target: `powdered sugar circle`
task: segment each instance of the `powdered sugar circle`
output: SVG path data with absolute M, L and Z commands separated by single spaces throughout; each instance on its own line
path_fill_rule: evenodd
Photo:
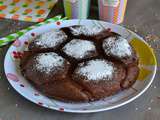
M 36 56 L 36 64 L 37 62 L 36 67 L 36 69 L 39 71 L 47 73 L 47 74 L 51 72 L 51 71 L 55 71 L 55 70 L 63 67 L 64 66 L 64 62 L 65 60 L 60 56 L 53 52 L 49 52 L 51 53 L 41 53 Z
M 129 44 L 127 40 L 119 36 L 117 37 L 110 37 L 104 40 L 103 45 L 103 49 L 104 49 L 106 54 L 109 55 L 113 55 L 121 58 L 124 57 L 131 56 L 132 53 L 130 44 Z
M 45 33 L 37 37 L 33 42 L 38 46 L 44 48 L 49 48 L 54 47 L 60 44 L 66 40 L 67 39 L 67 35 L 62 31 L 58 29 L 54 30 L 53 30 Z
M 96 53 L 96 49 L 93 42 L 85 40 L 77 39 L 73 39 L 73 40 L 69 42 L 69 43 L 64 46 L 63 51 L 68 55 L 75 58 L 80 59 L 81 59 L 92 54 L 93 52 Z
M 86 35 L 90 35 L 88 36 L 92 35 L 95 35 L 101 32 L 102 30 L 103 32 L 103 28 L 99 26 L 90 27 L 88 26 L 81 26 L 83 25 L 80 26 L 70 27 L 71 31 L 72 34 L 75 35 L 82 35 L 80 34 Z
M 87 62 L 87 64 L 83 63 L 80 64 L 78 70 L 77 69 L 76 74 L 80 75 L 81 76 L 87 77 L 88 80 L 110 80 L 112 78 L 114 70 L 113 64 L 110 62 L 105 60 L 95 59 L 97 60 L 92 60 Z

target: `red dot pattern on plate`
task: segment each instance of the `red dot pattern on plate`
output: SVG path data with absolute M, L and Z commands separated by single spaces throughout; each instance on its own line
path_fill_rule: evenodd
M 17 52 L 15 51 L 11 52 L 14 54 L 12 55 L 17 55 Z
M 107 31 L 110 32 L 111 32 L 111 28 L 108 28 Z
M 58 22 L 55 23 L 58 25 L 60 25 L 62 23 L 58 21 Z
M 35 33 L 31 33 L 31 36 L 34 37 L 35 37 Z
M 18 47 L 20 47 L 21 44 L 20 39 L 19 41 L 18 39 L 14 41 L 13 46 Z
M 40 18 L 39 17 L 38 22 L 42 22 L 46 19 L 43 18 Z
M 38 105 L 43 106 L 43 103 L 42 102 L 38 102 Z
M 20 58 L 16 55 L 14 55 L 14 58 L 16 59 Z
M 14 82 L 18 82 L 19 81 L 18 77 L 14 74 L 10 73 L 6 73 L 8 74 L 6 75 L 8 79 L 14 81 Z
M 59 108 L 59 111 L 63 112 L 64 110 L 64 108 Z
M 24 44 L 27 45 L 29 44 L 28 41 L 25 41 Z
M 17 53 L 19 57 L 21 54 L 22 53 L 18 51 Z
M 19 52 L 13 51 L 12 54 L 13 52 L 13 57 L 16 59 L 21 59 L 23 57 L 23 53 L 18 51 Z
M 34 93 L 35 96 L 39 96 L 39 93 Z
M 20 16 L 21 15 L 15 14 L 11 17 L 11 18 L 15 20 L 18 20 Z
M 24 85 L 22 84 L 19 85 L 22 87 L 24 87 Z

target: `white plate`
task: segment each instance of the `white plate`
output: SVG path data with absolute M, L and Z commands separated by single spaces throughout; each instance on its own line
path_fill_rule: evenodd
M 113 109 L 119 107 L 128 103 L 132 101 L 144 93 L 151 84 L 154 78 L 156 72 L 157 66 L 156 59 L 152 49 L 147 45 L 143 39 L 134 33 L 127 29 L 123 27 L 109 23 L 100 21 L 92 20 L 67 20 L 56 23 L 53 23 L 38 27 L 30 31 L 15 41 L 8 50 L 8 51 L 5 57 L 4 67 L 6 76 L 7 76 L 9 82 L 17 92 L 23 96 L 27 99 L 41 106 L 52 109 L 60 111 L 79 113 L 85 113 L 96 112 Z M 120 92 L 114 96 L 108 97 L 106 99 L 94 102 L 88 103 L 66 103 L 52 99 L 49 98 L 45 96 L 35 89 L 21 74 L 19 68 L 19 59 L 16 59 L 12 56 L 18 51 L 22 51 L 27 48 L 25 47 L 28 46 L 23 43 L 26 41 L 31 40 L 34 35 L 38 35 L 43 33 L 52 29 L 64 27 L 74 25 L 79 25 L 79 24 L 83 25 L 94 26 L 96 25 L 105 27 L 106 28 L 111 28 L 112 30 L 113 31 L 118 33 L 128 40 L 133 46 L 138 54 L 140 59 L 140 74 L 136 82 L 133 86 L 133 87 L 127 90 Z

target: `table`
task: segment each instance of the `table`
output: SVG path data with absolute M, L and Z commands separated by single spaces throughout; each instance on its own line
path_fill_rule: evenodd
M 117 120 L 115 119 L 124 120 L 160 120 L 160 84 L 159 77 L 160 79 L 159 69 L 157 70 L 157 74 L 151 87 L 144 94 L 134 101 L 128 104 L 116 109 L 102 112 L 98 113 L 84 114 L 75 114 L 58 112 L 53 110 L 49 110 L 45 108 L 40 107 L 30 102 L 18 94 L 9 84 L 4 74 L 3 63 L 4 57 L 9 45 L 0 49 L 0 120 L 73 120 L 113 120 Z M 160 2 L 159 0 L 129 0 L 128 3 L 127 10 L 125 18 L 123 25 L 135 31 L 143 37 L 149 34 L 154 34 L 158 36 L 160 29 L 160 14 L 159 10 Z M 4 36 L 10 33 L 14 32 L 31 25 L 36 23 L 21 22 L 10 20 L 0 20 L 0 37 Z M 51 12 L 49 18 L 60 13 L 61 15 L 63 11 L 62 1 L 59 1 L 57 5 Z M 91 12 L 90 18 L 93 19 L 93 18 L 97 19 L 98 13 L 95 0 L 92 0 Z M 160 60 L 160 55 L 157 49 L 156 53 L 158 61 Z

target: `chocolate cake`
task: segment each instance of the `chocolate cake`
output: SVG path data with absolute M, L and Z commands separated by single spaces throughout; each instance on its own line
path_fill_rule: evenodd
M 73 39 L 62 48 L 64 49 L 62 49 L 65 54 L 69 56 L 78 60 L 84 59 L 85 58 L 89 58 L 97 55 L 96 47 L 95 46 L 93 42 L 91 41 L 80 39 Z
M 109 30 L 111 29 L 105 29 L 101 26 L 96 26 L 92 27 L 88 26 L 76 25 L 73 26 L 61 28 L 61 30 L 62 30 L 68 34 L 68 36 L 73 37 L 71 38 L 86 39 L 97 40 L 106 38 L 113 35 L 118 35 L 118 34 L 111 31 Z
M 55 29 L 57 30 L 53 30 L 40 35 L 35 38 L 30 44 L 28 48 L 30 51 L 39 51 L 43 50 L 41 51 L 50 50 L 54 50 L 61 44 L 67 40 L 67 35 L 61 30 Z
M 121 61 L 126 64 L 136 64 L 138 63 L 138 59 L 135 52 L 132 47 L 128 42 L 128 41 L 120 36 L 111 36 L 113 37 L 109 37 L 105 39 L 104 38 L 103 44 L 103 48 L 106 54 L 107 55 L 111 57 L 115 58 Z
M 60 56 L 53 52 L 50 52 L 46 53 L 38 53 L 30 56 L 30 57 L 25 65 L 22 65 L 21 70 L 25 77 L 27 78 L 35 84 L 39 85 L 47 83 L 52 81 L 65 79 L 68 70 L 70 66 L 70 63 L 66 60 Z
M 80 63 L 74 72 L 73 76 L 73 80 L 74 80 L 90 92 L 93 98 L 91 99 L 93 100 L 97 100 L 101 98 L 103 98 L 107 96 L 112 95 L 117 92 L 121 90 L 121 86 L 120 85 L 121 81 L 125 78 L 126 74 L 125 67 L 119 63 L 115 63 L 102 59 L 96 59 L 81 63 Z
M 138 59 L 137 55 L 135 51 L 128 41 L 118 34 L 113 32 L 109 29 L 103 29 L 105 28 L 95 26 L 95 27 L 82 26 L 78 25 L 79 26 L 71 26 L 58 29 L 47 32 L 38 36 L 30 43 L 28 47 L 28 51 L 25 51 L 23 57 L 21 58 L 20 65 L 21 71 L 23 76 L 35 86 L 36 88 L 47 96 L 53 98 L 67 102 L 88 102 L 102 99 L 115 94 L 122 90 L 130 88 L 135 82 L 139 73 L 138 63 Z

